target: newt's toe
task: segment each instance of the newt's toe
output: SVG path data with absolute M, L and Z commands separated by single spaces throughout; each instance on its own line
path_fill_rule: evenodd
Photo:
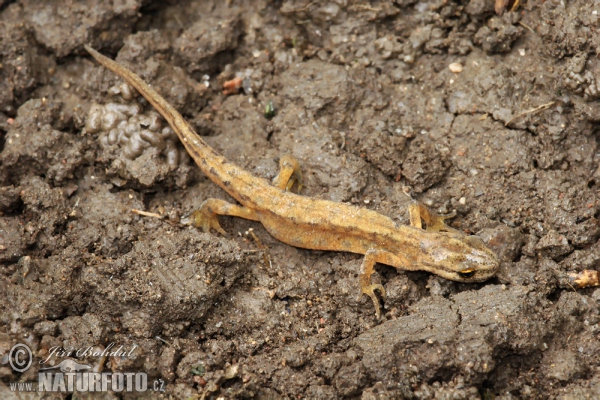
M 218 219 L 217 214 L 213 213 L 206 209 L 202 208 L 193 212 L 188 216 L 182 219 L 182 223 L 191 225 L 197 228 L 201 228 L 205 233 L 209 233 L 211 228 L 224 235 L 228 234 L 220 225 Z
M 379 284 L 372 284 L 361 288 L 361 296 L 364 294 L 368 295 L 372 299 L 376 312 L 376 317 L 379 319 L 381 316 L 380 303 L 375 293 L 375 290 L 378 290 L 385 301 L 386 297 L 386 293 L 383 285 Z

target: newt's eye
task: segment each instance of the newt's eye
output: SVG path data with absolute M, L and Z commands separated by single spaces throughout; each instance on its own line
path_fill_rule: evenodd
M 459 271 L 458 270 L 458 274 L 461 278 L 466 279 L 473 277 L 475 273 L 475 269 L 471 268 L 467 269 L 466 269 Z

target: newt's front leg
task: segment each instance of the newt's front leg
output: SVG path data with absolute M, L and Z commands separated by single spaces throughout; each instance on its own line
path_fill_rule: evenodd
M 384 287 L 380 284 L 371 284 L 371 276 L 376 263 L 381 263 L 402 269 L 411 270 L 408 260 L 403 257 L 381 249 L 369 249 L 366 253 L 361 266 L 359 278 L 360 290 L 359 299 L 364 294 L 368 295 L 372 300 L 376 311 L 376 317 L 380 319 L 381 313 L 379 300 L 375 294 L 375 290 L 379 291 L 385 301 L 386 295 Z
M 455 217 L 456 213 L 454 212 L 447 215 L 440 215 L 430 210 L 422 204 L 416 201 L 412 201 L 408 206 L 410 222 L 411 226 L 422 230 L 422 221 L 425 221 L 427 231 L 444 232 L 460 232 L 446 225 L 444 221 L 451 218 Z
M 297 185 L 297 192 L 299 193 L 303 185 L 303 179 L 300 167 L 298 161 L 291 154 L 285 154 L 280 159 L 280 172 L 273 180 L 273 185 L 288 192 L 296 182 Z
M 418 265 L 410 261 L 401 254 L 394 254 L 384 250 L 378 249 L 369 249 L 366 254 L 362 264 L 359 278 L 360 286 L 360 297 L 364 294 L 368 295 L 372 300 L 375 308 L 377 318 L 381 316 L 379 300 L 374 292 L 378 290 L 384 299 L 386 295 L 384 287 L 380 284 L 371 284 L 371 276 L 376 263 L 380 263 L 392 266 L 398 269 L 409 270 L 414 270 L 418 269 Z M 454 229 L 447 226 L 444 221 L 455 216 L 455 213 L 442 216 L 435 213 L 427 208 L 419 202 L 413 201 L 409 206 L 410 226 L 420 229 L 424 228 L 421 222 L 425 222 L 427 231 L 446 232 L 459 232 Z

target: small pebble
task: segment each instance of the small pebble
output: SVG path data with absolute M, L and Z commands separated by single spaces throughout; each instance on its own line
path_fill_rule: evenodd
M 463 70 L 463 65 L 459 63 L 452 63 L 449 65 L 449 69 L 454 73 L 461 73 Z

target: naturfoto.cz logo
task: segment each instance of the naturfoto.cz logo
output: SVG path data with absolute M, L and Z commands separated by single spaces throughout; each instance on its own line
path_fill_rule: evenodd
M 72 359 L 65 359 L 55 366 L 40 368 L 38 375 L 38 383 L 37 387 L 31 382 L 14 382 L 10 384 L 11 391 L 46 392 L 105 392 L 109 391 L 118 392 L 144 392 L 149 389 L 147 373 L 141 372 L 130 372 L 126 373 L 116 372 L 94 372 L 91 365 L 79 363 Z M 23 373 L 31 367 L 33 360 L 31 349 L 26 344 L 17 344 L 11 348 L 9 355 L 9 364 L 15 372 Z M 165 388 L 165 382 L 160 379 L 152 383 L 151 390 L 163 392 Z M 40 362 L 42 364 L 49 360 L 47 359 Z

